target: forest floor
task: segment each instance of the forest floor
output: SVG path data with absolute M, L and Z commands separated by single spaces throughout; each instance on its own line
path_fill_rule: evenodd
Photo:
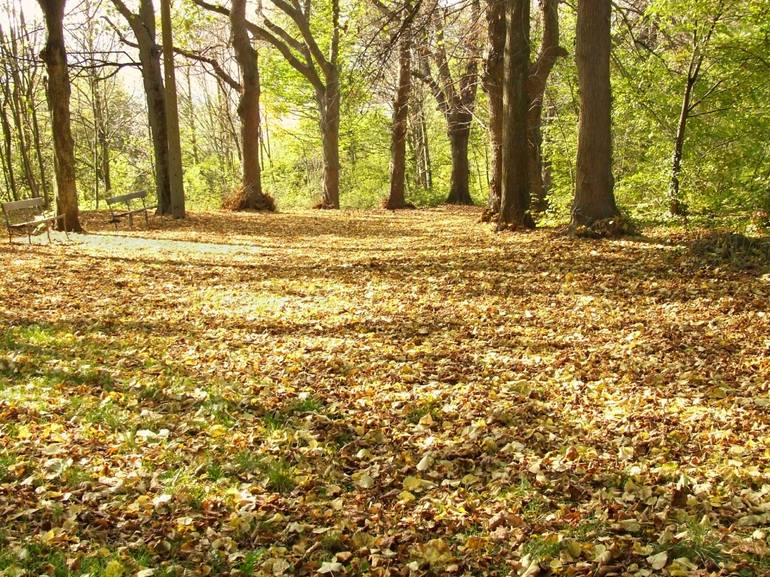
M 103 214 L 85 217 L 90 234 L 33 246 L 0 244 L 0 576 L 119 577 L 245 575 L 546 575 L 637 576 L 770 575 L 770 277 L 767 270 L 703 258 L 687 248 L 688 235 L 653 231 L 646 238 L 598 241 L 570 239 L 551 230 L 495 235 L 474 210 L 439 209 L 399 213 L 315 212 L 271 215 L 195 214 L 183 222 L 153 219 L 149 230 L 113 231 Z

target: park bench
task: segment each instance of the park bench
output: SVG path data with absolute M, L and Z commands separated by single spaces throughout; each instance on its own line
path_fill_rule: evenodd
M 143 213 L 147 227 L 149 226 L 148 211 L 157 207 L 154 206 L 146 206 L 147 191 L 140 191 L 135 192 L 106 198 L 106 202 L 109 208 L 111 216 L 111 222 L 114 224 L 116 231 L 118 220 L 124 217 L 128 217 L 129 226 L 133 229 L 133 215 Z M 142 206 L 135 208 L 132 207 L 132 201 L 141 201 Z M 116 210 L 116 206 L 124 208 L 121 210 Z
M 24 230 L 27 234 L 30 245 L 32 232 L 37 231 L 40 227 L 45 226 L 49 244 L 51 240 L 50 233 L 51 225 L 60 220 L 66 225 L 65 215 L 52 215 L 46 211 L 46 202 L 41 196 L 28 199 L 2 203 L 2 209 L 10 242 L 13 242 L 13 230 Z

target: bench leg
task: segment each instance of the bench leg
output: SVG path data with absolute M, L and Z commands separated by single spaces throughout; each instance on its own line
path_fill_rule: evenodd
M 49 244 L 51 244 L 51 237 L 50 232 L 51 224 L 49 221 L 46 226 L 47 239 Z
M 145 220 L 146 224 L 146 227 L 149 228 L 149 224 L 148 213 L 146 209 L 145 208 L 144 215 Z
M 129 211 L 128 217 L 130 229 L 133 230 L 133 217 L 131 213 Z

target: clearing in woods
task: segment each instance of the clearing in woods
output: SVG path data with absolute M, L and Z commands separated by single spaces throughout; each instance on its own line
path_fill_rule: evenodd
M 151 229 L 113 234 L 103 215 L 88 216 L 84 226 L 96 234 L 75 237 L 71 244 L 0 246 L 0 575 L 133 575 L 438 575 L 768 575 L 766 528 L 770 522 L 770 317 L 770 282 L 760 272 L 704 263 L 671 239 L 588 241 L 556 236 L 552 229 L 525 234 L 493 234 L 472 210 L 442 209 L 401 213 L 312 212 L 274 215 L 196 214 L 182 222 L 153 221 Z

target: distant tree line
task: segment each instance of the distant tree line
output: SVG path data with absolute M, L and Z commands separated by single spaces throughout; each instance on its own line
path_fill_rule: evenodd
M 38 195 L 53 202 L 72 230 L 79 230 L 78 206 L 95 206 L 106 196 L 136 185 L 154 189 L 160 213 L 183 218 L 187 206 L 218 205 L 224 195 L 229 208 L 272 211 L 279 204 L 315 203 L 319 209 L 380 204 L 393 210 L 438 202 L 486 205 L 484 217 L 501 230 L 531 228 L 543 217 L 568 216 L 574 229 L 615 222 L 622 229 L 619 204 L 639 213 L 680 216 L 699 210 L 770 209 L 770 106 L 767 101 L 770 0 L 579 0 L 572 5 L 556 0 L 466 0 L 450 3 L 432 0 L 205 0 L 161 1 L 158 15 L 151 0 L 86 0 L 69 14 L 65 0 L 38 0 L 43 16 L 24 14 L 18 0 L 4 0 L 0 38 L 0 107 L 2 195 L 6 200 Z

